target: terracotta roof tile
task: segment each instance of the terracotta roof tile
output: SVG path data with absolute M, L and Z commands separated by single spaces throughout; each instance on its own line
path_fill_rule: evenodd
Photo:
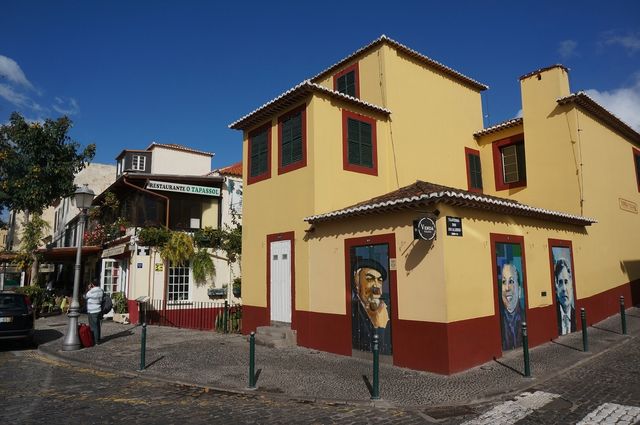
M 600 120 L 622 136 L 627 138 L 632 141 L 640 144 L 640 134 L 624 122 L 595 101 L 584 92 L 578 92 L 557 100 L 558 104 L 562 105 L 569 104 L 574 104 L 590 115 Z
M 334 98 L 346 101 L 369 110 L 387 115 L 391 112 L 387 109 L 345 94 L 332 90 L 308 80 L 306 80 L 299 84 L 232 123 L 228 127 L 232 129 L 242 130 L 256 125 L 261 123 L 275 115 L 284 112 L 304 100 L 311 93 L 319 93 L 328 95 Z
M 482 91 L 488 89 L 488 86 L 481 83 L 456 71 L 451 68 L 420 53 L 390 38 L 385 35 L 381 35 L 380 37 L 367 45 L 357 50 L 343 59 L 324 70 L 312 78 L 311 81 L 316 82 L 331 73 L 338 70 L 354 58 L 359 55 L 373 49 L 379 45 L 385 43 L 393 47 L 407 55 L 429 66 L 438 70 L 443 73 L 476 90 Z
M 563 65 L 561 64 L 556 64 L 542 68 L 536 70 L 523 75 L 518 80 L 522 80 L 538 74 L 545 71 L 555 68 L 560 68 L 564 70 L 564 71 L 568 73 L 569 69 Z
M 152 142 L 146 149 L 147 151 L 151 150 L 155 147 L 162 147 L 164 148 L 193 153 L 210 156 L 214 156 L 214 154 L 210 152 L 207 152 L 194 149 L 182 145 L 176 144 L 167 144 Z
M 502 130 L 518 126 L 523 124 L 523 118 L 514 118 L 494 125 L 492 126 L 474 133 L 474 138 L 478 138 L 485 135 L 501 131 Z
M 491 211 L 509 215 L 524 216 L 582 226 L 593 224 L 596 220 L 580 216 L 529 206 L 513 200 L 475 193 L 423 181 L 417 181 L 413 184 L 340 210 L 305 218 L 306 222 L 313 223 L 341 219 L 347 217 L 379 213 L 416 207 L 422 207 L 440 203 Z
M 242 161 L 233 164 L 229 166 L 218 169 L 217 172 L 222 175 L 229 175 L 233 176 L 242 177 Z

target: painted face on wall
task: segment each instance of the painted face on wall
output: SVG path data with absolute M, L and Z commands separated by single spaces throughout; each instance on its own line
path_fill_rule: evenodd
M 505 309 L 510 313 L 514 312 L 519 302 L 520 294 L 520 290 L 518 272 L 515 266 L 510 263 L 505 263 L 502 268 L 502 276 L 501 287 L 502 301 Z
M 356 271 L 356 278 L 358 293 L 360 299 L 368 310 L 375 311 L 379 308 L 381 301 L 383 279 L 382 274 L 375 269 L 364 267 Z
M 568 314 L 573 306 L 574 301 L 572 276 L 568 266 L 564 260 L 560 260 L 556 266 L 558 270 L 556 273 L 555 282 L 557 301 L 565 313 Z

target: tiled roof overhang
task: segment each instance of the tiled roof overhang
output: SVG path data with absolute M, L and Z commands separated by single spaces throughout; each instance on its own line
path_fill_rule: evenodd
M 384 35 L 365 46 L 359 49 L 340 61 L 319 73 L 310 80 L 316 82 L 344 66 L 348 62 L 357 56 L 367 52 L 385 43 L 393 47 L 399 51 L 412 58 L 453 78 L 463 84 L 475 90 L 482 91 L 488 89 L 488 86 L 462 74 L 461 73 L 410 48 Z
M 229 166 L 221 168 L 206 175 L 214 175 L 216 172 L 222 175 L 226 175 L 238 177 L 242 177 L 242 161 L 233 164 Z
M 554 68 L 560 68 L 564 70 L 564 71 L 568 73 L 569 69 L 563 65 L 561 64 L 555 64 L 550 66 L 549 66 L 532 71 L 519 77 L 519 80 L 522 80 L 538 74 L 542 72 L 550 70 Z
M 469 192 L 462 190 L 421 181 L 389 193 L 343 209 L 324 214 L 311 216 L 304 219 L 308 223 L 316 223 L 358 216 L 429 206 L 440 203 L 489 211 L 509 215 L 529 217 L 547 221 L 565 223 L 580 226 L 586 226 L 598 222 L 593 219 L 530 206 L 512 200 Z
M 330 89 L 307 80 L 306 80 L 261 106 L 255 110 L 229 125 L 230 129 L 242 130 L 250 128 L 262 123 L 274 116 L 286 111 L 292 107 L 297 105 L 311 94 L 314 93 L 324 94 L 336 99 L 342 100 L 368 110 L 387 115 L 391 113 L 388 109 L 378 106 Z
M 557 100 L 558 104 L 563 105 L 570 104 L 574 104 L 582 110 L 605 124 L 622 136 L 640 145 L 640 134 L 595 101 L 582 91 Z
M 180 151 L 197 154 L 213 157 L 214 153 L 193 149 L 182 145 L 176 144 L 166 144 L 153 142 L 145 149 L 148 151 L 152 150 L 155 147 L 160 147 Z
M 500 123 L 474 133 L 474 138 L 479 138 L 482 136 L 498 132 L 502 130 L 519 126 L 523 124 L 523 118 L 515 118 Z

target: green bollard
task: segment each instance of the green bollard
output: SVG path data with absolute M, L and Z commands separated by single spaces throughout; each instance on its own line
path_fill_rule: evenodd
M 224 306 L 223 320 L 224 326 L 224 333 L 228 333 L 228 301 L 226 300 L 225 299 Z
M 625 335 L 627 334 L 626 315 L 624 299 L 624 296 L 620 296 L 620 310 L 621 320 L 622 334 Z
M 379 337 L 376 332 L 373 337 L 373 376 L 372 393 L 371 400 L 380 400 L 379 389 Z
M 530 365 L 530 361 L 528 341 L 528 335 L 527 326 L 526 322 L 522 322 L 522 340 L 524 360 L 524 373 L 525 377 L 531 377 Z
M 587 326 L 586 313 L 585 308 L 581 308 L 581 315 L 582 333 L 583 347 L 583 351 L 586 352 L 588 351 L 588 341 Z
M 146 337 L 147 327 L 146 323 L 143 323 L 142 326 L 141 343 L 140 364 L 140 368 L 139 370 L 141 371 L 145 370 L 146 364 L 145 360 L 146 344 Z
M 249 388 L 254 389 L 255 387 L 255 332 L 250 332 L 250 348 L 249 371 Z

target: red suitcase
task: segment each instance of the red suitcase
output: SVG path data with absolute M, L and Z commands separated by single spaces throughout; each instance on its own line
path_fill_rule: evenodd
M 83 323 L 79 325 L 79 329 L 78 330 L 79 336 L 82 346 L 86 348 L 91 347 L 94 345 L 94 341 L 93 334 L 90 328 L 87 324 Z

